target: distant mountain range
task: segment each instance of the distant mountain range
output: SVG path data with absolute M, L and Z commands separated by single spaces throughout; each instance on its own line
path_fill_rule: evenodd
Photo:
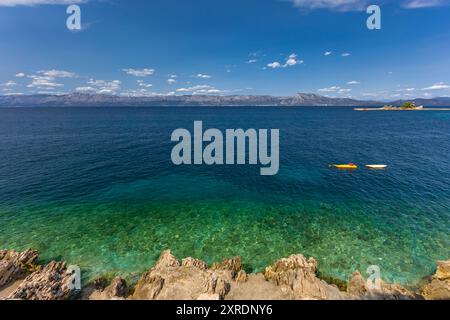
M 388 104 L 397 106 L 403 104 L 403 100 L 394 101 L 389 103 L 376 101 L 366 101 L 344 98 L 332 98 L 310 93 L 298 93 L 297 95 L 288 97 L 280 97 L 261 95 L 241 95 L 219 96 L 197 95 L 133 97 L 108 95 L 94 94 L 84 94 L 74 93 L 65 95 L 20 95 L 0 96 L 0 107 L 110 107 L 127 106 L 131 107 L 138 106 L 146 107 L 157 106 L 282 106 L 347 106 L 354 107 L 359 106 L 370 107 L 381 106 Z M 407 100 L 414 102 L 418 105 L 422 105 L 430 107 L 446 107 L 450 106 L 450 97 L 442 97 L 444 98 L 422 99 Z

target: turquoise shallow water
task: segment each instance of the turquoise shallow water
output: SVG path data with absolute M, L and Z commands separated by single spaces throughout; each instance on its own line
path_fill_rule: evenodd
M 350 108 L 325 109 L 321 108 L 160 108 L 68 109 L 0 109 L 0 247 L 18 249 L 33 247 L 40 250 L 42 260 L 63 259 L 81 266 L 86 281 L 100 275 L 119 274 L 133 280 L 154 263 L 162 250 L 171 248 L 178 257 L 193 256 L 211 263 L 230 256 L 242 255 L 247 271 L 257 271 L 279 258 L 295 253 L 317 257 L 321 273 L 345 280 L 355 269 L 365 270 L 371 264 L 380 265 L 384 279 L 413 286 L 433 271 L 436 260 L 450 258 L 450 246 L 450 122 L 445 112 L 413 113 L 392 112 L 370 114 L 353 112 Z M 179 127 L 192 128 L 193 120 L 203 120 L 205 126 L 223 128 L 280 128 L 281 166 L 279 176 L 263 178 L 256 167 L 208 167 L 204 166 L 176 167 L 170 163 L 170 132 Z M 352 173 L 332 170 L 327 164 L 348 161 L 362 163 L 387 163 L 390 167 L 385 171 L 369 171 L 362 169 Z

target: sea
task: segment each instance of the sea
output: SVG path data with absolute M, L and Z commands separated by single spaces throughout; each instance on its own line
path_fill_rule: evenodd
M 169 248 L 179 258 L 190 256 L 210 263 L 240 255 L 247 272 L 259 272 L 278 259 L 299 253 L 317 259 L 319 275 L 346 281 L 356 269 L 365 274 L 369 266 L 380 266 L 382 280 L 415 287 L 435 270 L 436 261 L 450 258 L 450 112 L 440 111 L 418 112 L 356 112 L 350 107 L 131 107 L 78 108 L 61 107 L 57 108 L 0 108 L 0 249 L 23 250 L 30 247 L 39 250 L 41 264 L 53 260 L 63 260 L 80 267 L 85 282 L 98 277 L 122 276 L 133 282 L 156 262 L 161 251 Z M 203 129 L 280 129 L 280 169 L 276 176 L 260 176 L 260 165 L 174 165 L 171 160 L 171 133 L 178 128 L 193 130 L 194 121 L 203 121 Z M 357 163 L 360 168 L 350 171 L 335 170 L 330 164 Z M 365 164 L 387 164 L 387 170 L 367 170 Z

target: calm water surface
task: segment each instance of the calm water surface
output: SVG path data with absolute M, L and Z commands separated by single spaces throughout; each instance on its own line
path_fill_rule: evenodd
M 162 250 L 169 248 L 179 257 L 192 256 L 212 262 L 240 254 L 248 271 L 258 271 L 276 259 L 296 253 L 317 257 L 321 273 L 346 280 L 356 268 L 365 271 L 369 265 L 380 265 L 383 279 L 413 286 L 434 269 L 436 259 L 450 259 L 450 112 L 386 112 L 359 113 L 347 108 L 6 108 L 0 110 L 0 247 L 20 250 L 31 246 L 41 251 L 41 260 L 62 259 L 81 266 L 86 280 L 102 275 L 122 275 L 132 280 L 153 264 Z M 174 166 L 170 161 L 172 131 L 180 127 L 192 129 L 194 120 L 203 120 L 204 128 L 280 128 L 281 168 L 277 177 L 259 176 L 259 166 Z M 389 164 L 387 171 L 370 171 L 363 168 L 352 173 L 329 169 L 329 163 Z

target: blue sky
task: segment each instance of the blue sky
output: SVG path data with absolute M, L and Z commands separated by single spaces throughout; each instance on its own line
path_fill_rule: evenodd
M 115 94 L 121 95 L 250 94 L 292 95 L 298 92 L 309 92 L 336 97 L 393 100 L 400 98 L 450 96 L 450 1 L 432 0 L 370 1 L 360 0 L 161 0 L 144 1 L 96 0 L 80 1 L 58 0 L 0 0 L 0 94 L 68 93 L 73 92 Z M 82 30 L 77 33 L 66 29 L 66 7 L 72 3 L 78 3 L 81 8 Z M 370 4 L 380 5 L 382 12 L 382 30 L 368 30 L 366 8 Z

